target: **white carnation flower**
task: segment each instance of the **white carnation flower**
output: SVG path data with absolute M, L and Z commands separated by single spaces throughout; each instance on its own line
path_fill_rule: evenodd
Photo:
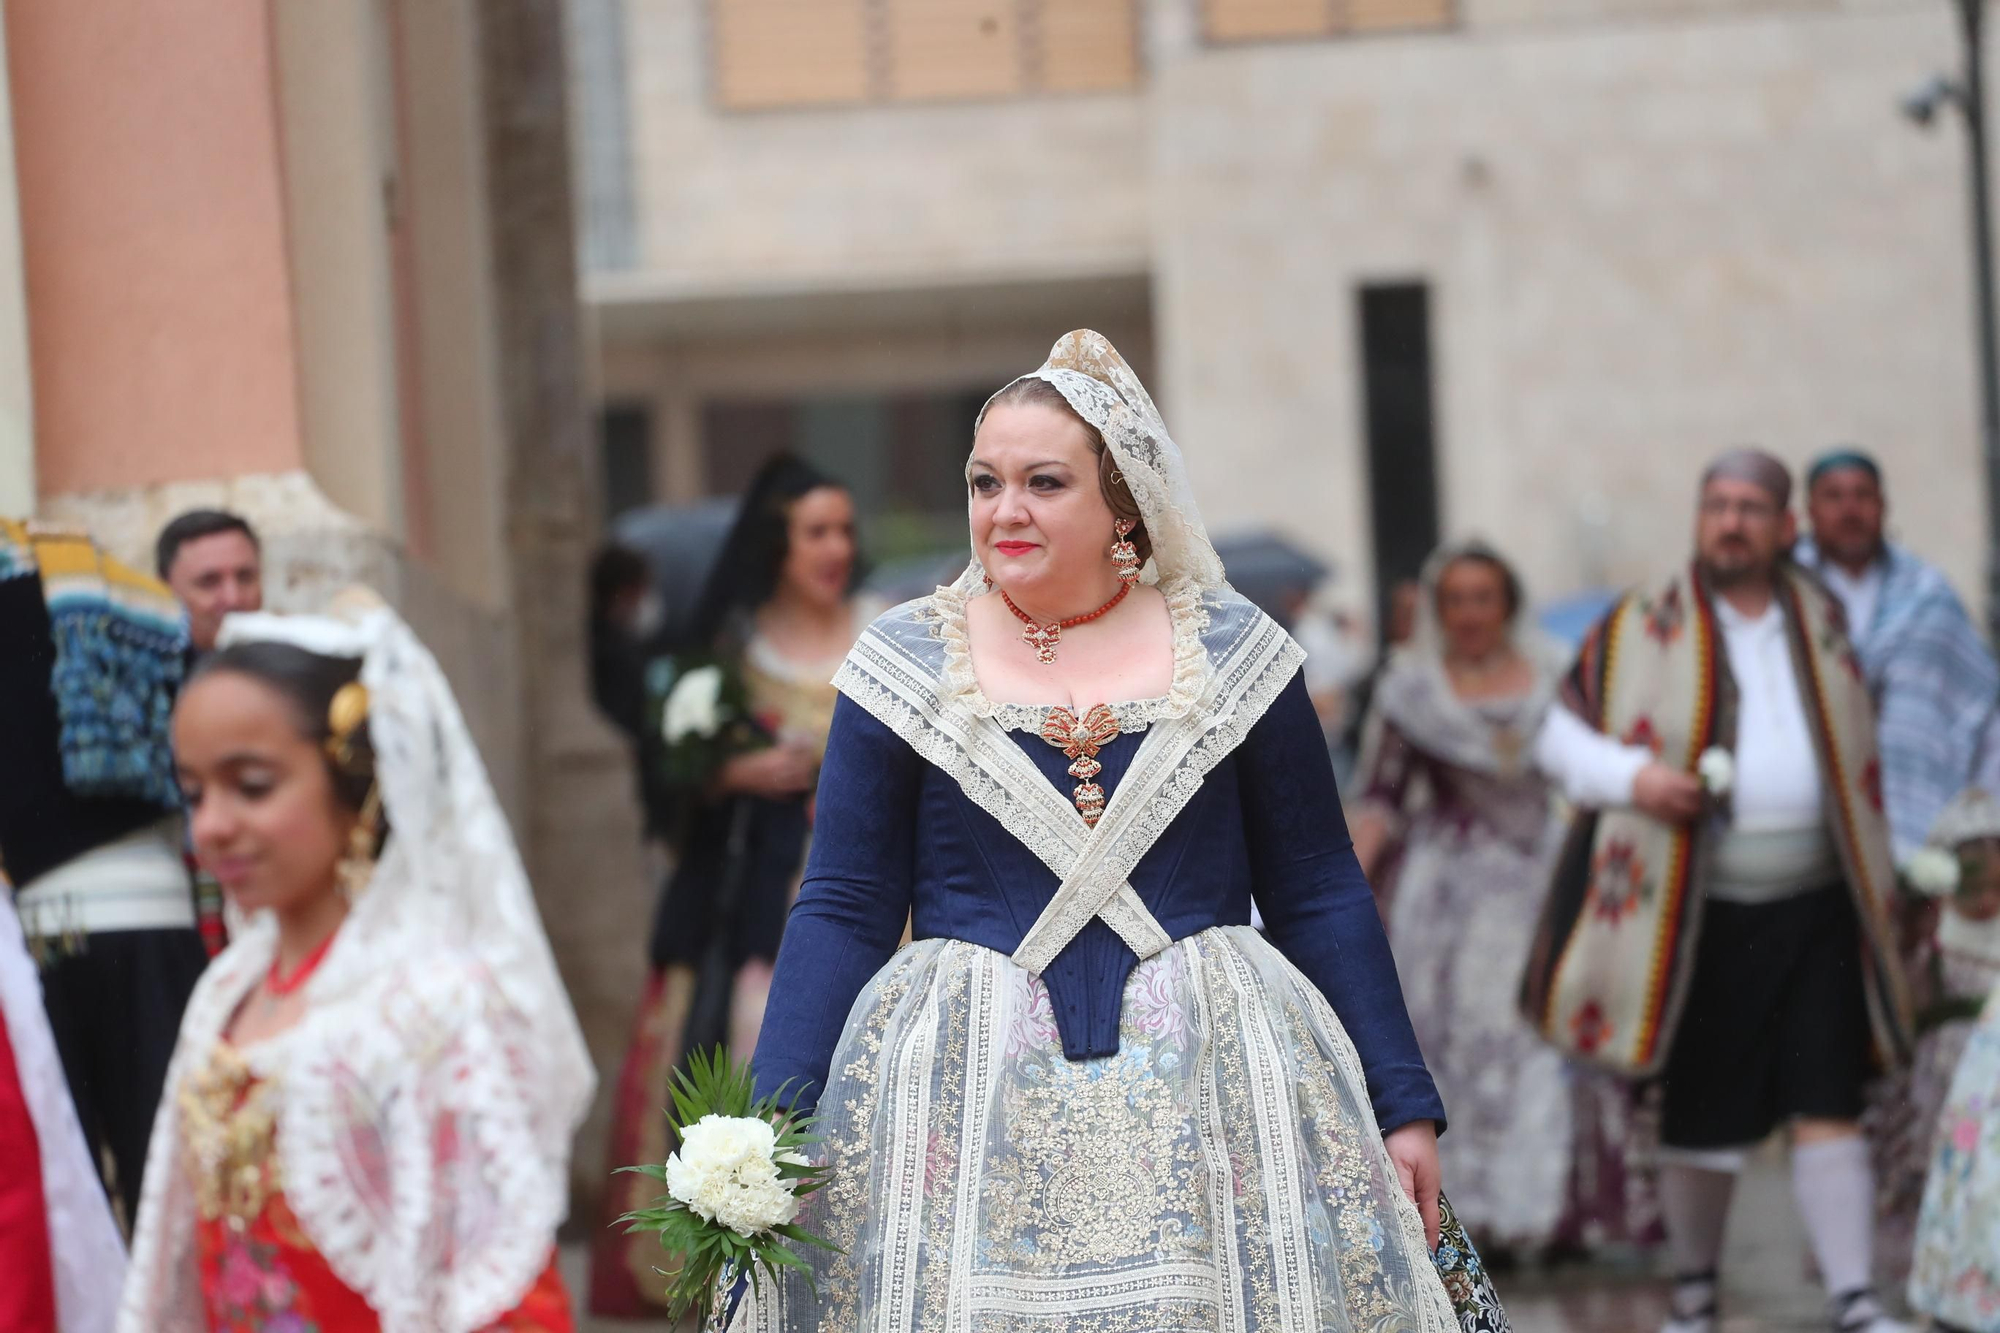
M 1907 883 L 1919 893 L 1932 897 L 1944 897 L 1953 894 L 1959 886 L 1961 873 L 1959 861 L 1954 853 L 1937 847 L 1925 847 L 1914 853 L 1904 867 L 1904 877 Z
M 678 744 L 689 736 L 712 737 L 721 725 L 720 695 L 724 680 L 722 668 L 710 665 L 690 671 L 677 682 L 668 697 L 663 713 L 662 732 L 668 745 Z
M 760 1118 L 708 1115 L 684 1131 L 680 1149 L 666 1162 L 668 1193 L 705 1221 L 718 1223 L 749 1238 L 794 1220 L 800 1205 L 788 1184 L 779 1178 L 774 1127 Z
M 1711 747 L 1702 753 L 1697 763 L 1697 774 L 1705 791 L 1712 796 L 1719 798 L 1727 796 L 1732 788 L 1735 775 L 1735 765 L 1732 754 L 1719 747 Z

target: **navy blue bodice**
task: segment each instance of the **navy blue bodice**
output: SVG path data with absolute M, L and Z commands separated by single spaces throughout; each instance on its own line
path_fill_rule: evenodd
M 907 915 L 917 939 L 951 937 L 1012 954 L 1058 889 L 1058 876 L 945 774 L 845 696 L 836 710 L 818 794 L 816 829 L 802 890 L 786 928 L 755 1063 L 761 1093 L 790 1082 L 816 1096 L 853 1000 L 896 949 Z M 1175 941 L 1216 926 L 1249 924 L 1254 897 L 1272 941 L 1329 999 L 1361 1056 L 1378 1121 L 1384 1132 L 1419 1119 L 1443 1123 L 1443 1108 L 1418 1050 L 1372 895 L 1354 856 L 1316 716 L 1301 679 L 1296 676 L 1236 750 L 1209 773 L 1201 788 L 1134 868 L 1129 883 Z M 1108 925 L 1093 919 L 1043 973 L 1066 1056 L 1080 1060 L 1117 1053 L 1123 988 L 1138 959 Z M 1075 786 L 1065 755 L 1035 735 L 1015 731 L 1013 738 L 1065 797 Z M 1102 749 L 1100 785 L 1114 795 L 1144 736 L 1131 733 Z

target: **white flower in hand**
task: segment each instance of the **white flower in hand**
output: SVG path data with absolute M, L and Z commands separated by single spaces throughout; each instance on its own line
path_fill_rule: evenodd
M 789 1182 L 781 1179 L 774 1127 L 758 1117 L 728 1117 L 710 1114 L 683 1131 L 680 1149 L 666 1163 L 668 1193 L 705 1221 L 716 1222 L 746 1237 L 754 1237 L 795 1220 L 800 1207 Z M 786 1161 L 795 1163 L 796 1154 L 786 1153 Z
M 1915 891 L 1928 897 L 1941 898 L 1955 893 L 1960 883 L 1961 870 L 1957 856 L 1951 852 L 1937 847 L 1925 847 L 1914 853 L 1904 867 L 1904 879 Z
M 689 736 L 712 737 L 720 729 L 721 720 L 720 696 L 724 678 L 720 666 L 705 666 L 689 672 L 676 683 L 667 700 L 663 713 L 662 732 L 668 745 L 678 744 Z
M 1719 799 L 1727 796 L 1733 787 L 1735 772 L 1733 756 L 1726 750 L 1719 747 L 1711 747 L 1700 754 L 1696 771 L 1706 794 Z

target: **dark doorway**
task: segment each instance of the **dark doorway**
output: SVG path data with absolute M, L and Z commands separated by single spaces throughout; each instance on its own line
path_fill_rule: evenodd
M 652 449 L 650 414 L 644 406 L 636 403 L 611 403 L 603 408 L 600 418 L 600 435 L 604 510 L 607 523 L 629 510 L 651 503 L 655 500 L 651 455 Z
M 1378 628 L 1390 625 L 1392 592 L 1397 583 L 1416 578 L 1426 558 L 1440 542 L 1428 283 L 1406 282 L 1366 285 L 1358 293 L 1364 405 Z

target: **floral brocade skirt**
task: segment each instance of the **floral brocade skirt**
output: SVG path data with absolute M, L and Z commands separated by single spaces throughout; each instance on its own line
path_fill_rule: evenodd
M 1140 964 L 1124 991 L 1119 1054 L 1077 1063 L 1064 1057 L 1046 988 L 1003 954 L 961 941 L 927 940 L 904 949 L 869 983 L 852 1009 L 818 1108 L 830 1183 L 808 1199 L 799 1223 L 841 1248 L 804 1251 L 815 1282 L 791 1274 L 742 1298 L 729 1323 L 737 1333 L 932 1333 L 1450 1333 L 1506 1329 L 1505 1319 L 1462 1232 L 1454 1230 L 1434 1261 L 1376 1127 L 1357 1054 L 1324 997 L 1252 929 L 1211 928 Z
M 1952 1326 L 1978 1333 L 2000 1333 L 2000 991 L 1996 991 L 1970 1036 L 1937 1125 L 1933 1158 L 1918 1221 L 1909 1299 L 1916 1310 Z

